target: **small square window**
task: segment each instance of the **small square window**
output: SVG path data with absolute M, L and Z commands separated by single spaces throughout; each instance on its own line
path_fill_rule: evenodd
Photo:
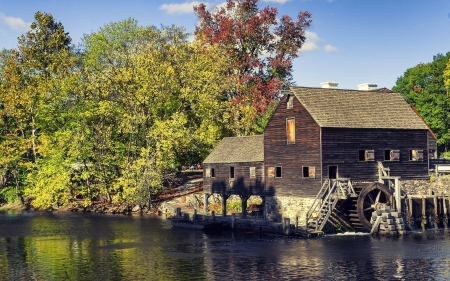
M 250 174 L 250 178 L 256 178 L 256 174 L 255 167 L 249 167 L 250 169 L 249 168 Z
M 359 156 L 358 154 L 359 161 L 374 161 L 374 150 L 359 150 Z
M 315 179 L 315 167 L 309 167 L 306 166 L 302 167 L 302 172 L 303 178 L 308 178 Z
M 398 150 L 384 150 L 384 161 L 399 161 L 400 159 L 400 151 Z
M 282 167 L 275 167 L 275 177 L 277 178 L 281 178 L 282 176 Z
M 275 176 L 275 167 L 268 167 L 268 177 L 270 178 L 274 178 Z
M 423 161 L 423 150 L 410 150 L 409 160 L 412 161 Z

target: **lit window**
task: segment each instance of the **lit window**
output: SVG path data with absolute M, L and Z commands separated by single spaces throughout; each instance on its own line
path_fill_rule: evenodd
M 306 166 L 302 167 L 302 172 L 303 178 L 308 178 L 315 179 L 315 167 L 309 167 Z
M 412 161 L 423 161 L 423 150 L 410 150 L 410 155 L 409 160 Z
M 275 176 L 275 167 L 268 167 L 268 177 L 270 178 L 274 178 Z
M 255 178 L 256 176 L 255 167 L 250 167 L 250 178 Z
M 286 128 L 287 140 L 287 144 L 295 144 L 295 118 L 289 118 L 287 119 L 286 120 Z

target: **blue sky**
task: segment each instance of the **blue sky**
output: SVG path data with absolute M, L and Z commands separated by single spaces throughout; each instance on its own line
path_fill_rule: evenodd
M 339 82 L 339 88 L 356 89 L 356 85 L 362 83 L 376 83 L 380 87 L 392 88 L 395 84 L 396 79 L 403 74 L 405 70 L 418 64 L 431 61 L 434 55 L 450 51 L 450 0 L 264 0 L 260 0 L 259 7 L 269 6 L 278 8 L 279 16 L 286 14 L 295 18 L 299 11 L 306 10 L 312 13 L 313 26 L 307 31 L 307 41 L 299 57 L 294 62 L 294 79 L 299 86 L 320 87 L 320 82 L 331 81 Z M 112 0 L 69 1 L 61 0 L 0 0 L 0 48 L 15 48 L 17 44 L 17 37 L 27 30 L 29 25 L 34 19 L 35 12 L 40 11 L 52 14 L 57 21 L 61 22 L 72 38 L 74 43 L 78 43 L 83 35 L 94 32 L 107 23 L 126 19 L 130 17 L 134 18 L 142 25 L 176 25 L 184 27 L 188 32 L 193 32 L 197 21 L 196 17 L 191 7 L 201 2 L 207 3 L 210 8 L 223 4 L 224 0 L 193 1 L 177 0 L 130 0 L 126 1 Z

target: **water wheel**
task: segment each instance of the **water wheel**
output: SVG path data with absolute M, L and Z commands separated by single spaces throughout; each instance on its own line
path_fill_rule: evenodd
M 372 226 L 370 222 L 371 218 L 373 212 L 379 209 L 384 205 L 392 205 L 391 199 L 393 194 L 388 187 L 381 183 L 375 182 L 364 188 L 360 192 L 357 200 L 357 204 L 356 208 L 359 220 L 364 228 L 365 227 L 367 231 L 371 230 Z

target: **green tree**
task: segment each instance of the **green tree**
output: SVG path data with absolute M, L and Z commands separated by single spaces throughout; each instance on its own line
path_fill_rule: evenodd
M 433 61 L 428 63 L 422 63 L 412 68 L 406 70 L 403 76 L 398 78 L 395 86 L 391 89 L 405 97 L 406 101 L 415 107 L 436 135 L 438 139 L 438 151 L 446 156 L 450 149 L 450 99 L 444 81 L 444 71 L 450 59 L 450 51 L 445 55 L 439 54 L 433 57 Z
M 90 101 L 88 121 L 93 142 L 89 159 L 97 187 L 95 191 L 105 194 L 116 193 L 115 200 L 131 203 L 148 204 L 152 194 L 162 188 L 166 173 L 172 170 L 188 152 L 194 150 L 196 154 L 205 154 L 220 137 L 223 107 L 218 95 L 225 90 L 226 80 L 220 75 L 225 63 L 224 56 L 212 47 L 189 43 L 185 31 L 175 26 L 159 29 L 152 26 L 148 27 L 139 26 L 135 20 L 129 19 L 124 21 L 109 24 L 84 38 L 84 57 L 85 94 Z
M 60 114 L 66 107 L 69 100 L 67 78 L 71 72 L 71 68 L 74 62 L 70 46 L 71 39 L 65 31 L 61 23 L 57 23 L 50 14 L 36 12 L 30 31 L 18 38 L 18 48 L 2 52 L 1 91 L 0 101 L 2 106 L 1 111 L 3 129 L 2 134 L 3 138 L 0 143 L 1 167 L 9 180 L 8 184 L 14 183 L 18 194 L 22 194 L 22 189 L 27 179 L 32 190 L 36 183 L 36 177 L 29 175 L 41 172 L 41 158 L 46 156 L 38 151 L 43 147 L 39 138 L 43 135 L 51 135 L 62 127 L 65 122 Z

